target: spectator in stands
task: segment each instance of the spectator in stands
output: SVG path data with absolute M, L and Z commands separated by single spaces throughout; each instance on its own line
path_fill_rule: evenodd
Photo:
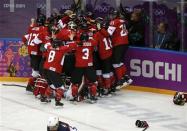
M 171 34 L 172 33 L 168 32 L 168 24 L 164 22 L 160 22 L 157 27 L 156 33 L 155 31 L 154 34 L 154 38 L 153 42 L 154 48 L 163 49 L 167 49 L 167 47 L 171 42 L 172 41 L 171 38 Z
M 129 44 L 133 46 L 143 47 L 145 46 L 144 33 L 145 28 L 144 27 L 144 23 L 142 19 L 141 14 L 142 13 L 141 10 L 134 10 L 133 13 L 132 13 L 130 18 L 128 28 L 127 26 L 129 33 Z
M 176 32 L 173 32 L 171 36 L 170 42 L 167 44 L 166 49 L 170 50 L 179 51 L 180 49 L 180 39 L 178 37 Z

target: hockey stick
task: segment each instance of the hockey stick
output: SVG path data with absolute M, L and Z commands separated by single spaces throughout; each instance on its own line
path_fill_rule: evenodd
M 147 130 L 149 126 L 145 127 L 142 131 L 146 131 Z
M 95 0 L 93 8 L 94 11 L 96 6 L 96 5 L 98 1 L 99 0 Z
M 130 16 L 130 14 L 125 8 L 124 10 L 122 2 L 121 0 L 119 7 L 120 14 L 123 15 L 123 16 L 125 20 L 129 20 Z
M 22 87 L 26 88 L 26 86 L 17 84 L 1 84 L 4 86 L 13 86 Z
M 119 8 L 121 12 L 125 12 L 123 6 L 122 2 L 120 2 L 120 4 Z
M 82 79 L 81 86 L 80 84 L 78 91 L 78 93 L 79 95 L 82 90 L 84 86 L 85 82 L 85 77 L 83 75 Z
M 79 8 L 81 0 L 78 0 L 77 4 L 75 1 L 76 0 L 73 0 L 75 6 L 73 10 L 74 13 L 77 12 L 77 11 L 80 7 Z
M 76 5 L 76 4 L 75 0 L 72 0 L 74 5 Z

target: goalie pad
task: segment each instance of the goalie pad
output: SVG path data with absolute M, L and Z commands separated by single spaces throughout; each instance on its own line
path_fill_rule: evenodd
M 36 78 L 32 77 L 30 79 L 29 77 L 28 83 L 26 88 L 26 92 L 27 91 L 33 92 L 35 87 L 34 84 L 35 86 L 35 82 Z
M 48 86 L 48 84 L 46 80 L 42 78 L 39 77 L 36 79 L 34 92 L 33 92 L 35 96 L 39 95 L 40 94 L 44 96 L 45 95 L 45 91 Z

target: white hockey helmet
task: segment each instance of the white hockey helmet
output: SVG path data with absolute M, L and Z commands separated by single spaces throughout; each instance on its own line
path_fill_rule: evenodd
M 47 125 L 48 127 L 52 127 L 57 126 L 59 122 L 59 118 L 57 117 L 49 117 Z

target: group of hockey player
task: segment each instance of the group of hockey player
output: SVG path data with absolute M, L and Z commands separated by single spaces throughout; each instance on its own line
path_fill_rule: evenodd
M 46 18 L 42 13 L 36 20 L 32 19 L 27 33 L 22 37 L 23 44 L 26 44 L 28 48 L 28 53 L 30 56 L 30 60 L 32 71 L 32 78 L 30 78 L 26 89 L 28 91 L 32 91 L 36 97 L 40 95 L 41 102 L 51 102 L 51 96 L 54 96 L 56 106 L 64 106 L 60 99 L 65 98 L 74 101 L 81 101 L 85 99 L 89 99 L 91 103 L 95 103 L 98 96 L 108 95 L 132 83 L 132 80 L 126 74 L 126 67 L 124 61 L 124 56 L 128 48 L 128 31 L 126 28 L 126 21 L 123 19 L 118 11 L 113 11 L 105 18 L 97 17 L 96 19 L 91 12 L 78 12 L 76 13 L 71 10 L 66 10 L 63 15 L 53 14 L 50 18 Z

